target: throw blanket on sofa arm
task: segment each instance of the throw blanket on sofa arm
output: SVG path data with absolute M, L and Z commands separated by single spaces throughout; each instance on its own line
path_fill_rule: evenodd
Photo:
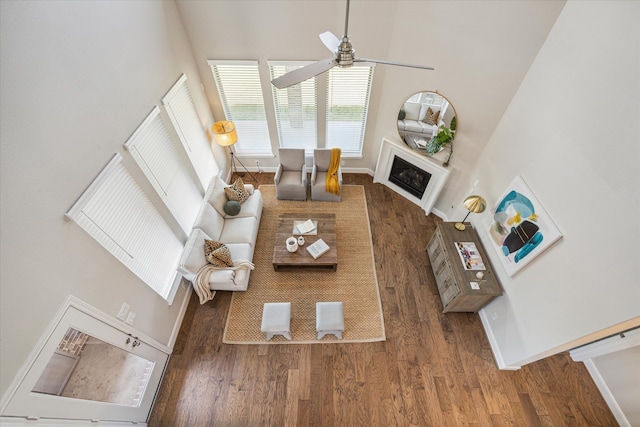
M 336 195 L 340 194 L 340 186 L 338 176 L 338 171 L 340 166 L 341 150 L 340 148 L 332 148 L 331 153 L 331 158 L 329 167 L 327 172 L 325 186 L 325 191 Z
M 253 270 L 255 267 L 253 263 L 248 261 L 234 261 L 233 267 L 220 267 L 210 264 L 204 265 L 196 274 L 193 283 L 193 287 L 200 300 L 201 305 L 213 299 L 216 292 L 210 289 L 209 278 L 212 272 L 219 270 L 232 270 L 232 280 L 235 280 L 235 270 L 248 269 Z

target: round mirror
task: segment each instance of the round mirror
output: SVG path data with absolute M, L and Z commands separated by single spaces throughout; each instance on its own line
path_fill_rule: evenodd
M 432 155 L 448 147 L 452 151 L 452 141 L 455 135 L 457 124 L 456 111 L 447 98 L 435 92 L 426 91 L 415 94 L 405 101 L 399 112 L 397 123 L 399 135 L 406 145 L 421 154 Z M 447 159 L 445 166 L 449 164 Z

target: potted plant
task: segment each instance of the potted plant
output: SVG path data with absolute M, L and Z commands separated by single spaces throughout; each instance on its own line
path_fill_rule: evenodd
M 442 166 L 448 166 L 449 161 L 452 155 L 452 142 L 455 136 L 456 126 L 456 117 L 454 116 L 449 127 L 444 126 L 439 129 L 438 133 L 434 136 L 428 141 L 426 146 L 426 150 L 429 155 L 433 155 L 443 149 L 448 143 L 450 147 L 450 152 L 449 156 L 447 160 Z

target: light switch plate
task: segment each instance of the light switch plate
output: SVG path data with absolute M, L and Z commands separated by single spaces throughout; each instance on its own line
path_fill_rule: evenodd
M 126 324 L 132 325 L 136 317 L 136 313 L 130 311 L 125 321 Z
M 130 309 L 130 305 L 125 302 L 126 303 L 123 303 L 117 316 L 120 320 L 125 321 L 127 315 Z

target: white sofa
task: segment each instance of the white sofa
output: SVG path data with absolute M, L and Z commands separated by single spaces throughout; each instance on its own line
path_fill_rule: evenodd
M 438 125 L 431 125 L 424 122 L 428 108 L 431 107 L 434 112 L 439 111 L 441 107 L 436 107 L 416 102 L 406 101 L 402 110 L 405 114 L 404 119 L 398 119 L 398 129 L 401 134 L 417 134 L 426 138 L 429 139 L 434 135 L 438 128 Z
M 204 239 L 219 241 L 223 243 L 228 247 L 233 261 L 252 261 L 263 205 L 262 193 L 249 184 L 244 185 L 250 195 L 248 199 L 241 204 L 240 212 L 236 216 L 231 216 L 225 213 L 224 209 L 227 199 L 224 188 L 230 186 L 217 176 L 211 180 L 191 233 L 185 245 L 183 253 L 179 263 L 178 270 L 185 278 L 193 283 L 198 271 L 207 264 L 204 251 Z M 244 269 L 222 268 L 212 272 L 209 277 L 210 290 L 247 291 L 251 269 Z

